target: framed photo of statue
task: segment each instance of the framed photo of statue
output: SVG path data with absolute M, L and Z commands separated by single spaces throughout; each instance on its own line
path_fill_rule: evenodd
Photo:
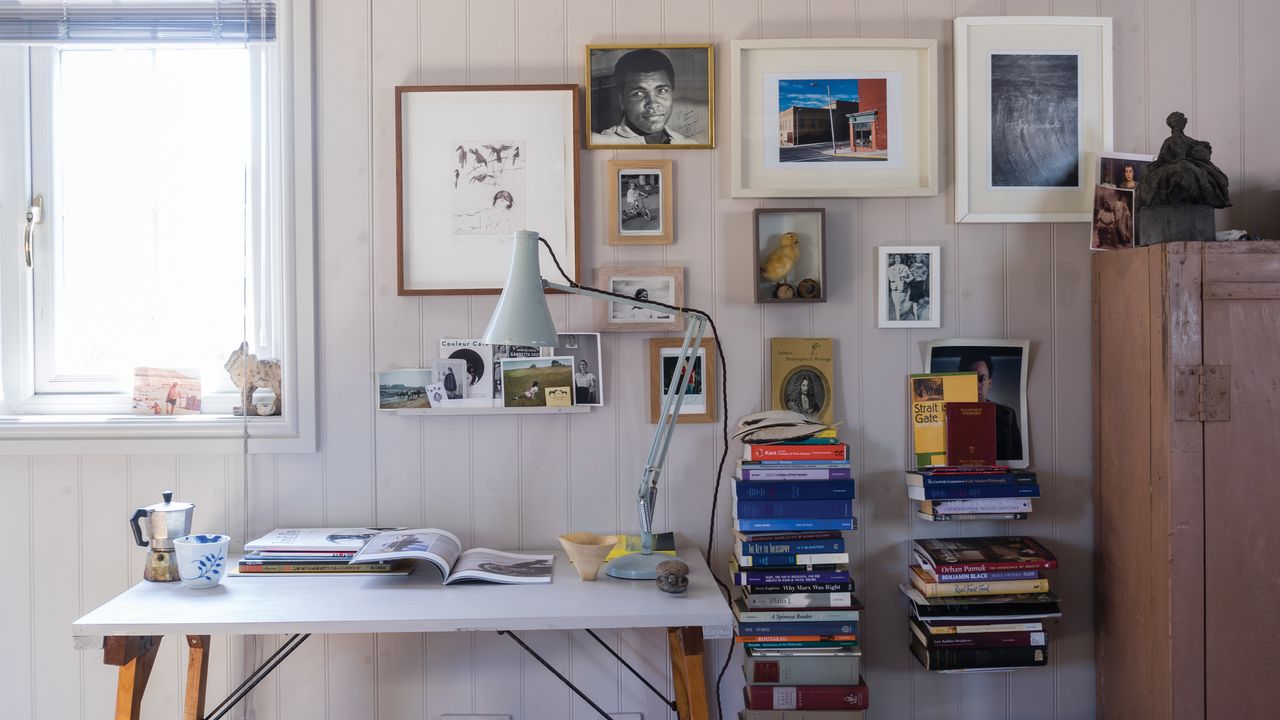
M 1030 357 L 1029 350 L 1030 342 L 1025 340 L 981 339 L 941 339 L 928 342 L 926 364 L 929 373 L 976 372 L 978 376 L 978 399 L 982 402 L 993 402 L 996 406 L 996 439 L 997 461 L 1001 464 L 1016 468 L 1029 467 L 1029 447 L 1027 382 Z
M 1099 156 L 1112 148 L 1112 19 L 1105 17 L 959 17 L 954 20 L 955 74 L 955 221 L 960 222 L 1086 222 L 1091 219 Z
M 599 44 L 586 46 L 585 79 L 587 99 L 586 147 L 590 149 L 638 149 L 656 145 L 666 149 L 714 148 L 714 60 L 712 44 Z
M 566 273 L 576 281 L 579 277 L 578 208 L 579 93 L 577 85 L 481 85 L 473 86 L 396 86 L 397 269 L 398 295 L 498 294 L 507 280 L 515 231 L 533 228 L 546 240 Z M 560 278 L 550 252 L 539 246 L 542 276 Z

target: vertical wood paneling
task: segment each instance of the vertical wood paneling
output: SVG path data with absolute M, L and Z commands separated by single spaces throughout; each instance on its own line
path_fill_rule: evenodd
M 1231 106 L 1238 109 L 1242 125 L 1242 142 L 1245 150 L 1242 165 L 1243 177 L 1231 177 L 1233 201 L 1241 205 L 1244 216 L 1241 224 L 1257 237 L 1280 238 L 1280 215 L 1274 211 L 1280 203 L 1280 163 L 1274 162 L 1280 155 L 1280 135 L 1274 131 L 1274 123 L 1266 119 L 1280 116 L 1280 95 L 1272 91 L 1276 82 L 1275 68 L 1280 65 L 1280 44 L 1274 43 L 1273 29 L 1280 26 L 1280 4 L 1267 0 L 1244 0 L 1240 36 L 1234 44 L 1242 53 L 1241 69 L 1242 73 L 1240 98 L 1231 100 Z
M 79 613 L 86 613 L 125 590 L 140 579 L 129 574 L 129 557 L 134 551 L 134 540 L 130 531 L 122 532 L 123 524 L 132 514 L 134 508 L 127 506 L 128 472 L 128 458 L 124 456 L 86 456 L 81 458 L 82 478 L 80 489 L 80 558 L 94 558 L 93 562 L 81 562 L 79 567 L 81 592 Z M 104 665 L 100 652 L 85 652 L 81 654 L 83 718 L 101 717 L 114 697 L 117 673 L 115 667 Z
M 0 592 L 0 631 L 7 640 L 0 652 L 0 695 L 6 698 L 6 709 L 17 717 L 34 717 L 36 690 L 33 656 L 34 637 L 37 631 L 33 609 L 34 575 L 36 537 L 32 519 L 34 496 L 32 486 L 32 457 L 8 456 L 0 459 L 0 525 L 8 529 L 7 535 L 13 545 L 8 549 L 14 559 L 6 576 L 6 592 Z
M 134 509 L 162 502 L 162 492 L 166 490 L 178 491 L 178 458 L 171 455 L 132 456 L 129 461 L 129 478 L 125 522 Z M 180 671 L 179 643 L 169 637 L 160 645 L 142 707 L 143 716 L 173 714 L 178 706 L 183 686 L 180 680 L 186 675 Z M 133 582 L 141 580 L 149 550 L 135 546 L 130 548 L 129 557 L 130 577 Z M 64 634 L 67 624 L 66 620 L 60 624 L 59 632 Z M 82 562 L 90 560 L 83 557 Z M 175 499 L 182 499 L 175 494 Z
M 1195 71 L 1194 80 L 1194 111 L 1184 110 L 1188 117 L 1187 135 L 1209 141 L 1213 147 L 1212 160 L 1230 178 L 1239 178 L 1243 168 L 1242 107 L 1242 53 L 1236 44 L 1241 41 L 1242 0 L 1195 0 L 1193 19 Z M 1216 213 L 1218 229 L 1241 228 L 1243 214 L 1239 203 Z

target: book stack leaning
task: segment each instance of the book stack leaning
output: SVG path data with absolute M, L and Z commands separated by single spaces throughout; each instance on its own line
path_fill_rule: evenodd
M 861 678 L 861 652 L 857 638 L 861 605 L 853 595 L 854 585 L 848 569 L 849 555 L 843 533 L 856 527 L 853 511 L 854 487 L 847 445 L 839 442 L 834 429 L 828 428 L 808 437 L 773 444 L 753 443 L 747 437 L 734 486 L 734 555 L 729 564 L 737 592 L 734 602 L 738 641 L 744 648 L 746 709 L 739 715 L 740 720 L 856 720 L 868 704 L 868 690 Z
M 1058 567 L 1055 555 L 1033 538 L 1023 536 L 928 539 L 913 541 L 909 583 L 899 586 L 912 605 L 910 651 L 926 669 L 943 671 L 1006 670 L 1048 664 L 1047 638 L 1043 623 L 1044 619 L 1060 617 L 1059 603 L 1042 571 Z

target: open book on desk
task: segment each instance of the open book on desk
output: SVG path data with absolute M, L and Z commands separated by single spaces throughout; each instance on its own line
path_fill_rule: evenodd
M 516 554 L 484 548 L 474 548 L 464 551 L 458 537 L 447 531 L 433 528 L 423 529 L 386 531 L 372 537 L 350 561 L 353 564 L 377 562 L 410 558 L 424 560 L 434 564 L 441 572 L 444 584 L 467 581 L 478 581 L 513 584 L 551 583 L 553 554 L 537 555 Z

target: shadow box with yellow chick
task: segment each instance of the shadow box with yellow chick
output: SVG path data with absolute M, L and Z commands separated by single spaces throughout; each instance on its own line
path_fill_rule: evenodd
M 821 208 L 757 208 L 754 212 L 754 226 L 756 281 L 755 302 L 825 302 L 825 211 Z

